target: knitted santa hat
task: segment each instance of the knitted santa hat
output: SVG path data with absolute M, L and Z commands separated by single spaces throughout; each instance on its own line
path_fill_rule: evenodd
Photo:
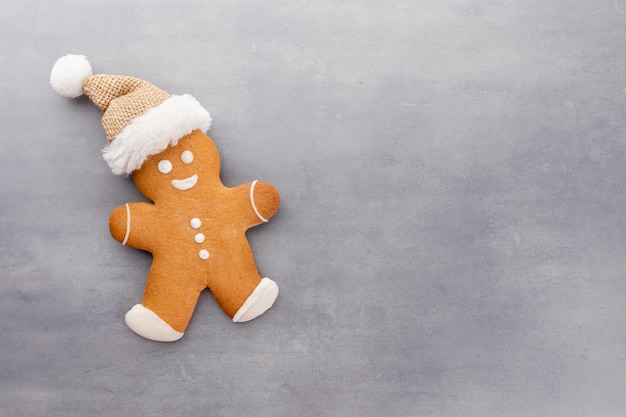
M 62 96 L 73 98 L 86 94 L 96 106 L 103 111 L 102 124 L 109 143 L 103 150 L 103 156 L 114 174 L 129 174 L 140 167 L 147 158 L 177 143 L 179 139 L 197 129 L 207 132 L 211 123 L 211 115 L 190 95 L 172 95 L 143 80 L 132 77 L 100 74 L 94 75 L 91 66 L 84 55 L 67 55 L 58 59 L 52 69 L 50 79 L 53 89 Z

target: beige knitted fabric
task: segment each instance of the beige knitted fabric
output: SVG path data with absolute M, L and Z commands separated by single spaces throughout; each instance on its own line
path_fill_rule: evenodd
M 99 74 L 88 77 L 83 83 L 83 91 L 104 113 L 102 119 L 102 124 L 109 143 L 135 118 L 143 114 L 146 110 L 157 106 L 170 97 L 168 93 L 149 83 L 137 78 L 125 76 Z

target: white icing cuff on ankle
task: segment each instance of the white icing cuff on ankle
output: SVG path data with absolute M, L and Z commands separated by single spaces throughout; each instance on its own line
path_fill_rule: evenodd
M 261 315 L 272 306 L 279 294 L 279 289 L 277 283 L 268 278 L 263 278 L 259 284 L 232 318 L 233 322 L 245 322 L 253 319 Z
M 141 304 L 137 304 L 126 313 L 125 320 L 128 327 L 140 336 L 151 340 L 163 342 L 172 342 L 180 339 L 184 334 L 175 330 L 155 313 Z

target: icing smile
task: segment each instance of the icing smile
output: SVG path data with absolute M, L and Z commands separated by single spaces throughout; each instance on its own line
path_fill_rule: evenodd
M 183 191 L 188 190 L 194 187 L 196 184 L 198 180 L 198 176 L 199 175 L 195 174 L 192 176 L 184 179 L 176 180 L 176 179 L 171 181 L 171 184 L 175 189 Z

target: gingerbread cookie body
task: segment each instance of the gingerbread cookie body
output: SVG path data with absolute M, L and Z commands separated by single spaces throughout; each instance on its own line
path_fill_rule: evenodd
M 200 293 L 208 288 L 227 315 L 237 322 L 250 321 L 272 306 L 278 295 L 278 286 L 273 280 L 259 276 L 251 249 L 245 235 L 247 229 L 267 221 L 279 210 L 280 198 L 274 187 L 268 183 L 257 181 L 231 188 L 224 186 L 220 179 L 220 158 L 215 144 L 204 132 L 210 127 L 210 114 L 190 95 L 172 95 L 140 79 L 125 76 L 94 74 L 84 55 L 66 55 L 54 64 L 50 79 L 53 89 L 64 96 L 73 98 L 85 94 L 103 111 L 102 123 L 109 143 L 102 152 L 113 173 L 132 176 L 137 188 L 153 202 L 128 203 L 113 210 L 109 222 L 111 235 L 122 244 L 153 253 L 153 262 L 149 272 L 142 302 L 126 313 L 126 324 L 139 335 L 157 341 L 174 341 L 182 337 L 192 315 Z
M 200 292 L 208 287 L 224 311 L 235 321 L 248 321 L 258 314 L 242 306 L 262 281 L 255 264 L 252 252 L 245 235 L 246 229 L 265 222 L 277 212 L 280 202 L 278 194 L 271 184 L 257 181 L 232 188 L 224 187 L 219 178 L 220 161 L 216 146 L 208 136 L 197 130 L 162 152 L 149 158 L 132 176 L 140 191 L 155 203 L 130 203 L 115 209 L 110 218 L 110 230 L 114 238 L 126 245 L 151 252 L 154 258 L 149 274 L 142 305 L 153 312 L 178 333 L 184 332 L 193 312 Z M 132 309 L 127 316 L 129 326 L 141 334 L 141 323 L 135 323 L 138 313 Z M 261 288 L 263 292 L 277 293 L 277 286 L 267 279 Z

